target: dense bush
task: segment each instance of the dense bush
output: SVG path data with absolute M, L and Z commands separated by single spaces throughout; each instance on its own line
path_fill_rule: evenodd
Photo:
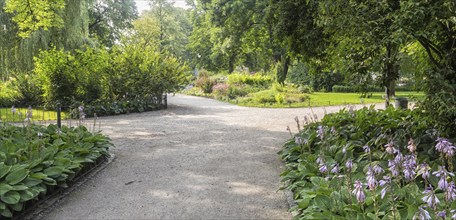
M 101 79 L 103 79 L 103 69 L 106 65 L 106 61 L 107 57 L 105 52 L 97 52 L 92 49 L 88 48 L 84 51 L 76 50 L 74 54 L 62 50 L 58 50 L 54 49 L 46 51 L 42 51 L 39 56 L 35 59 L 35 72 L 38 76 L 43 93 L 45 101 L 54 103 L 59 102 L 63 104 L 69 104 L 74 100 L 89 102 L 101 98 L 102 94 Z
M 332 87 L 332 91 L 334 92 L 345 93 L 366 92 L 382 92 L 385 90 L 381 88 L 374 86 L 369 86 L 366 88 L 362 88 L 358 86 L 347 86 L 339 85 L 335 85 Z
M 199 72 L 198 77 L 195 83 L 196 86 L 201 88 L 204 93 L 210 93 L 213 91 L 213 87 L 216 83 L 216 81 L 210 77 L 209 73 L 207 71 L 203 70 Z
M 227 83 L 230 85 L 247 85 L 259 87 L 266 87 L 272 83 L 273 82 L 272 77 L 259 74 L 236 73 L 233 73 L 228 76 Z
M 184 65 L 176 58 L 158 53 L 152 48 L 143 48 L 137 45 L 130 45 L 125 47 L 115 47 L 110 51 L 100 49 L 96 50 L 88 48 L 82 51 L 77 50 L 73 53 L 55 49 L 41 52 L 35 60 L 36 65 L 35 72 L 38 76 L 45 101 L 52 103 L 59 102 L 66 106 L 70 105 L 74 102 L 83 102 L 87 104 L 109 101 L 113 103 L 125 96 L 137 97 L 143 99 L 149 96 L 156 96 L 160 97 L 163 93 L 176 91 L 189 82 L 191 76 Z
M 367 86 L 366 88 L 362 88 L 358 86 L 351 86 L 339 85 L 335 85 L 332 87 L 332 91 L 335 92 L 345 93 L 364 92 L 384 92 L 384 89 L 377 86 Z M 412 87 L 406 86 L 396 86 L 395 91 L 415 91 Z
M 291 209 L 298 213 L 296 218 L 305 219 L 436 219 L 442 215 L 453 218 L 456 207 L 456 189 L 454 185 L 454 147 L 451 140 L 440 137 L 440 133 L 429 123 L 421 118 L 419 111 L 387 109 L 383 111 L 378 111 L 371 108 L 365 108 L 357 111 L 347 110 L 325 116 L 322 122 L 313 122 L 313 117 L 305 117 L 303 121 L 304 126 L 301 131 L 300 119 L 296 119 L 300 133 L 287 143 L 279 153 L 286 162 L 286 169 L 282 176 L 287 188 L 292 191 L 297 204 Z
M 16 213 L 21 212 L 28 203 L 32 203 L 47 194 L 59 188 L 65 188 L 83 170 L 86 165 L 92 164 L 100 158 L 108 156 L 108 150 L 111 145 L 108 138 L 100 134 L 95 134 L 90 132 L 84 127 L 71 128 L 63 127 L 59 129 L 54 124 L 47 127 L 32 125 L 25 127 L 20 127 L 4 124 L 0 126 L 1 144 L 0 153 L 0 217 L 11 217 Z

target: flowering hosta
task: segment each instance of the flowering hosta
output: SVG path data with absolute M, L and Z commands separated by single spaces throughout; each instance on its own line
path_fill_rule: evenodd
M 279 153 L 287 164 L 287 169 L 282 175 L 287 188 L 293 192 L 297 203 L 292 209 L 299 212 L 296 218 L 307 219 L 456 219 L 456 194 L 454 168 L 454 155 L 455 147 L 452 141 L 443 137 L 425 121 L 420 119 L 416 112 L 399 110 L 389 108 L 383 111 L 365 108 L 357 111 L 344 111 L 326 116 L 320 123 L 305 123 L 300 133 L 287 143 Z

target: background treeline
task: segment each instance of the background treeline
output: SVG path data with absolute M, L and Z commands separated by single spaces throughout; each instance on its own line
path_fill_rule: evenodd
M 183 50 L 174 49 L 184 46 L 169 39 L 168 30 L 160 26 L 170 28 L 165 22 L 170 21 L 177 23 L 175 19 L 164 17 L 161 22 L 153 9 L 140 18 L 133 0 L 125 0 L 35 1 L 8 1 L 0 0 L 0 19 L 2 28 L 0 40 L 0 78 L 0 106 L 56 104 L 57 102 L 65 106 L 80 104 L 104 104 L 106 108 L 113 105 L 112 103 L 126 102 L 149 103 L 145 101 L 151 97 L 161 98 L 162 93 L 176 91 L 188 82 L 190 71 L 182 58 Z M 175 10 L 173 16 L 185 16 Z M 37 7 L 32 11 L 26 4 Z M 161 3 L 152 0 L 150 4 Z M 137 106 L 141 110 L 147 106 Z M 168 8 L 172 7 L 169 3 Z

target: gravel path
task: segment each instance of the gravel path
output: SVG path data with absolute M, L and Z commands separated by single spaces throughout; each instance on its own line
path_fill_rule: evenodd
M 280 174 L 283 165 L 276 153 L 284 142 L 290 137 L 286 129 L 287 124 L 296 131 L 294 117 L 310 114 L 311 110 L 307 108 L 293 109 L 268 109 L 240 107 L 208 99 L 181 95 L 169 96 L 169 109 L 160 111 L 101 118 L 103 133 L 111 137 L 116 147 L 111 150 L 117 158 L 105 169 L 57 205 L 44 219 L 221 219 L 290 219 L 286 198 L 280 188 Z M 321 118 L 324 112 L 323 108 L 314 108 L 313 111 Z M 339 111 L 340 107 L 326 107 L 327 112 Z

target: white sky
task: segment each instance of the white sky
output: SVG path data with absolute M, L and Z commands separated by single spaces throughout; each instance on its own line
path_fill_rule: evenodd
M 147 0 L 135 0 L 137 8 L 139 13 L 142 13 L 142 11 L 150 9 L 149 4 Z M 174 5 L 178 7 L 186 8 L 188 7 L 185 2 L 185 0 L 171 0 L 174 1 Z

